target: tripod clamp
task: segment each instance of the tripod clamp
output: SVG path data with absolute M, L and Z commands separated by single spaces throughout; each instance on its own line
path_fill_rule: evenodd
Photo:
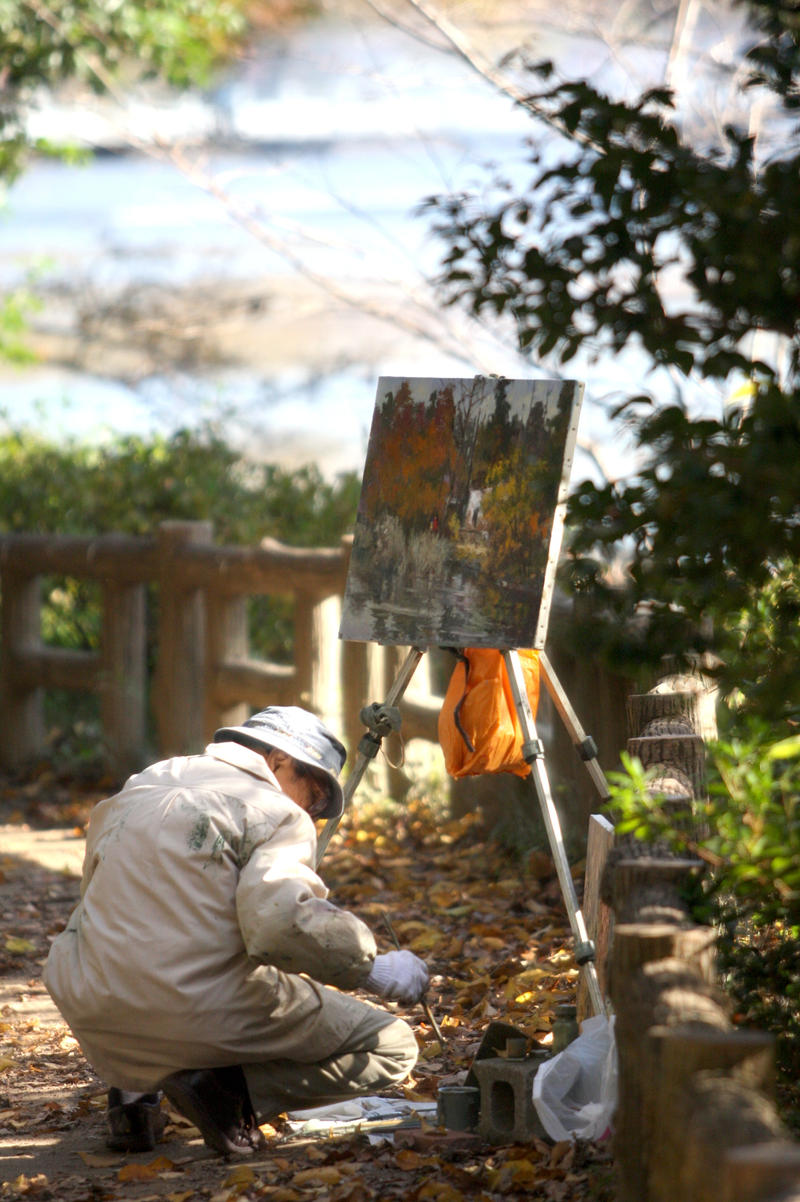
M 380 749 L 382 740 L 393 732 L 399 731 L 401 724 L 400 708 L 383 703 L 373 703 L 361 709 L 359 716 L 360 721 L 368 728 L 358 745 L 358 752 L 367 759 L 373 759 Z

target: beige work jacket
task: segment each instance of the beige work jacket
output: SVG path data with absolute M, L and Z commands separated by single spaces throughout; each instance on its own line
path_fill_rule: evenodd
M 326 901 L 327 890 L 315 871 L 316 830 L 309 816 L 282 792 L 262 756 L 235 743 L 210 744 L 202 755 L 165 760 L 128 779 L 120 793 L 100 803 L 90 816 L 80 900 L 64 931 L 54 941 L 45 969 L 44 982 L 96 1071 L 111 1085 L 146 1091 L 171 1071 L 286 1058 L 309 1063 L 331 1055 L 357 1022 L 354 1000 L 324 984 L 352 990 L 365 982 L 377 950 L 372 933 L 358 918 Z

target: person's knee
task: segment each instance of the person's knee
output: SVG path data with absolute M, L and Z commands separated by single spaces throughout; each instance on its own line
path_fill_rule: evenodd
M 376 1052 L 387 1060 L 391 1060 L 395 1069 L 392 1075 L 399 1081 L 410 1073 L 417 1061 L 419 1050 L 414 1032 L 404 1020 L 397 1018 L 380 1031 Z

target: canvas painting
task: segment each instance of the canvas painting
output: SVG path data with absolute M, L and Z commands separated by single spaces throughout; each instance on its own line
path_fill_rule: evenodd
M 573 455 L 583 386 L 575 382 L 515 380 L 499 377 L 452 378 L 382 377 L 378 383 L 339 635 L 344 639 L 393 645 L 518 648 L 543 647 L 562 531 L 564 504 Z

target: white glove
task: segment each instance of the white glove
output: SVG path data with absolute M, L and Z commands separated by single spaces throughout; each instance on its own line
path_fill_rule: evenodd
M 379 996 L 406 1004 L 413 1004 L 421 999 L 429 985 L 429 974 L 425 963 L 409 950 L 397 950 L 376 956 L 365 986 Z

